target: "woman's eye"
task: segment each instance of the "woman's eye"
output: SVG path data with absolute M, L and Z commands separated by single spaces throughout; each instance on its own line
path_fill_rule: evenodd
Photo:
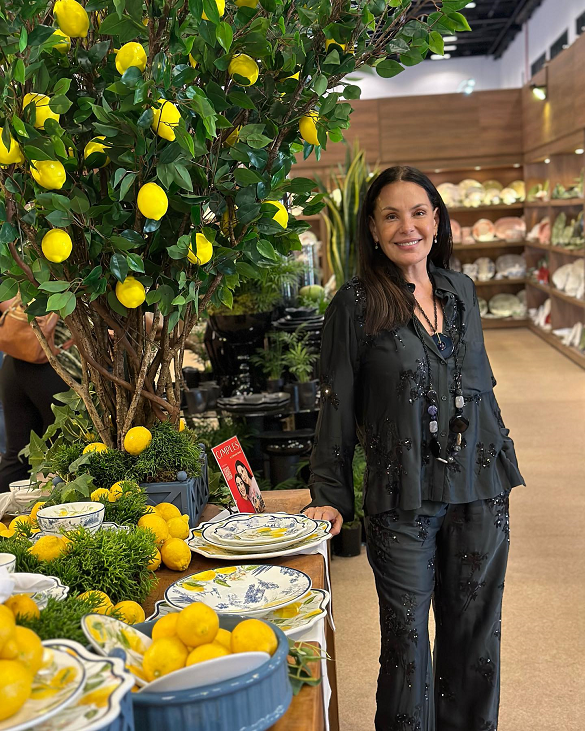
M 420 214 L 424 216 L 425 215 L 425 211 L 423 210 L 419 210 L 421 211 L 417 211 L 415 215 L 419 215 Z

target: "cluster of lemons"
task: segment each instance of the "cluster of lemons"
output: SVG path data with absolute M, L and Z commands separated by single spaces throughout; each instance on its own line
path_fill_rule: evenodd
M 110 488 L 97 488 L 89 495 L 92 501 L 100 502 L 101 498 L 105 498 L 108 502 L 116 502 L 121 497 L 124 492 L 123 486 L 124 482 L 127 486 L 132 485 L 132 490 L 141 491 L 139 484 L 128 480 L 114 483 Z
M 40 532 L 36 519 L 37 511 L 46 504 L 44 501 L 38 501 L 33 507 L 30 514 L 18 516 L 12 519 L 7 527 L 0 523 L 0 537 L 8 538 L 12 538 L 19 533 L 27 536 L 30 531 L 33 534 Z
M 219 618 L 214 610 L 201 602 L 195 602 L 177 613 L 170 613 L 160 618 L 155 624 L 152 631 L 152 643 L 143 656 L 142 673 L 145 680 L 149 682 L 187 666 L 224 656 L 241 652 L 262 651 L 271 655 L 277 650 L 278 640 L 271 626 L 257 619 L 250 619 L 240 622 L 231 632 L 219 627 Z
M 125 451 L 134 456 L 140 455 L 150 444 L 152 440 L 152 434 L 150 430 L 143 426 L 138 426 L 130 429 L 126 434 L 124 440 L 124 447 Z M 83 454 L 94 452 L 98 453 L 107 451 L 108 447 L 102 442 L 91 442 L 83 449 Z M 182 431 L 181 426 L 178 430 Z
M 89 590 L 79 595 L 78 599 L 85 599 L 89 598 L 96 599 L 100 599 L 100 603 L 93 611 L 98 614 L 109 615 L 116 612 L 118 617 L 127 624 L 135 624 L 145 621 L 145 613 L 141 605 L 134 601 L 128 600 L 121 601 L 114 604 L 106 592 L 99 590 Z
M 172 570 L 183 571 L 187 569 L 191 560 L 191 552 L 185 540 L 189 535 L 190 528 L 188 515 L 182 514 L 176 506 L 166 501 L 150 508 L 149 512 L 138 520 L 138 526 L 150 530 L 156 535 L 157 551 L 155 556 L 148 568 L 152 571 L 156 571 L 163 562 L 164 566 Z

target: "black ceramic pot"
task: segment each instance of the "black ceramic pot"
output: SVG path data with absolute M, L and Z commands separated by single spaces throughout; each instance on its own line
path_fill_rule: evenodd
M 284 390 L 284 378 L 279 378 L 277 379 L 267 379 L 266 386 L 266 391 L 269 393 L 275 393 L 280 392 Z
M 318 381 L 316 380 L 306 382 L 298 383 L 299 405 L 299 410 L 310 410 L 315 408 L 316 404 L 317 389 Z
M 290 410 L 293 412 L 297 412 L 300 410 L 299 399 L 299 395 L 298 382 L 291 382 L 284 386 L 283 390 L 291 395 L 290 404 Z
M 191 414 L 203 413 L 207 407 L 207 391 L 199 388 L 195 388 L 193 389 L 188 389 L 185 393 L 188 411 Z
M 272 312 L 259 313 L 240 315 L 212 315 L 209 319 L 210 327 L 221 337 L 232 343 L 244 343 L 251 342 L 263 337 L 270 324 Z
M 339 534 L 332 539 L 332 547 L 335 554 L 342 557 L 353 557 L 361 554 L 362 538 L 362 527 L 361 522 L 351 526 L 344 525 Z

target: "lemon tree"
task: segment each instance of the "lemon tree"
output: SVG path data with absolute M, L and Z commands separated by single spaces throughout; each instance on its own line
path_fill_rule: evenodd
M 441 35 L 470 29 L 460 12 L 466 0 L 437 0 L 433 13 L 417 17 L 419 4 L 404 0 L 199 0 L 62 0 L 33 3 L 12 0 L 0 19 L 0 245 L 1 301 L 19 293 L 50 361 L 83 404 L 92 421 L 96 441 L 122 450 L 125 434 L 134 426 L 151 427 L 156 419 L 178 421 L 181 385 L 172 376 L 181 370 L 185 340 L 207 305 L 231 307 L 235 288 L 245 280 L 255 280 L 274 261 L 300 247 L 298 236 L 308 225 L 288 215 L 293 205 L 312 215 L 324 206 L 313 180 L 291 175 L 297 156 L 319 155 L 326 145 L 341 141 L 360 89 L 347 81 L 348 75 L 366 65 L 388 78 L 444 49 Z M 58 311 L 74 337 L 82 360 L 83 380 L 75 382 L 56 360 L 33 317 Z

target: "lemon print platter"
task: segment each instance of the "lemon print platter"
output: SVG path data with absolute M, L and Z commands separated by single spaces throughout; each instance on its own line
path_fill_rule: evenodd
M 41 610 L 45 608 L 50 597 L 60 601 L 64 600 L 68 595 L 70 587 L 62 583 L 58 577 L 36 574 L 37 578 L 43 579 L 44 588 L 32 592 L 28 592 L 31 598 Z M 32 537 L 36 539 L 38 534 Z
M 85 669 L 85 681 L 76 702 L 70 703 L 60 710 L 58 715 L 54 716 L 47 721 L 35 724 L 35 731 L 90 731 L 107 727 L 120 716 L 122 701 L 133 686 L 135 681 L 133 676 L 124 671 L 124 663 L 120 658 L 99 657 L 88 651 L 77 642 L 62 639 L 48 641 L 42 644 L 48 649 L 61 651 L 77 657 Z
M 86 678 L 86 671 L 79 658 L 63 650 L 52 647 L 50 641 L 43 641 L 43 664 L 33 679 L 31 695 L 17 713 L 0 722 L 0 731 L 22 731 L 29 728 L 39 729 L 41 723 L 58 714 L 67 706 L 74 703 L 82 693 Z
M 240 566 L 223 567 L 198 573 L 179 579 L 165 590 L 165 600 L 171 605 L 180 610 L 194 602 L 202 602 L 212 608 L 219 614 L 238 614 L 242 616 L 251 616 L 262 615 L 297 601 L 311 589 L 311 578 L 305 573 L 286 566 L 258 565 L 244 565 Z
M 273 513 L 262 513 L 260 514 L 242 514 L 230 516 L 220 521 L 206 525 L 201 532 L 204 540 L 216 546 L 227 547 L 237 550 L 247 550 L 251 548 L 277 545 L 281 547 L 294 543 L 315 530 L 317 522 L 303 515 L 292 515 Z

